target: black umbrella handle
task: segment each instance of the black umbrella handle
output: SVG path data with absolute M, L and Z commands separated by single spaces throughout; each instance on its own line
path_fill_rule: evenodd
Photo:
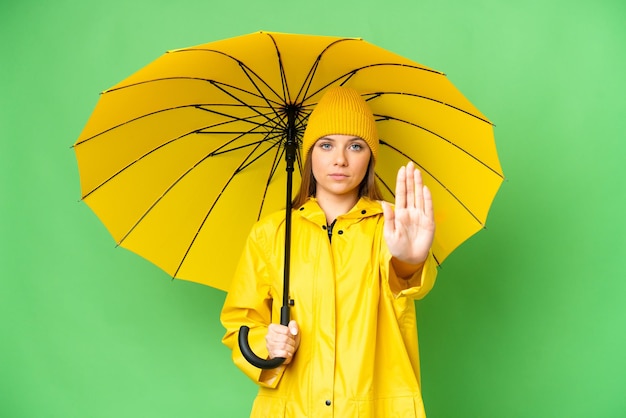
M 248 339 L 249 327 L 244 325 L 240 327 L 238 338 L 239 346 L 243 356 L 249 363 L 258 368 L 263 369 L 273 369 L 281 365 L 285 360 L 285 358 L 277 357 L 269 360 L 258 357 L 252 350 L 249 344 Z M 287 326 L 290 318 L 289 309 L 289 305 L 281 307 L 281 325 Z

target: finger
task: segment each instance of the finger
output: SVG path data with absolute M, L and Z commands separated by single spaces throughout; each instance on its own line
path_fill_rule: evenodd
M 275 335 L 286 335 L 290 334 L 289 328 L 286 326 L 279 324 L 273 323 L 268 326 L 268 333 L 271 333 Z
M 431 192 L 430 191 L 428 187 L 424 185 L 422 188 L 423 189 L 424 211 L 424 212 L 428 219 L 430 219 L 434 224 L 434 209 Z
M 406 167 L 406 176 L 405 174 L 406 182 L 406 208 L 412 208 L 416 207 L 415 192 L 415 181 L 414 176 L 415 170 L 413 162 L 409 162 Z
M 394 233 L 395 228 L 395 212 L 392 206 L 387 202 L 382 201 L 382 204 L 384 220 L 384 233 L 389 235 Z
M 289 331 L 287 327 L 283 325 L 277 324 L 271 324 L 267 327 L 267 331 L 272 333 L 273 334 L 287 334 Z
M 278 350 L 292 350 L 295 348 L 296 344 L 294 336 L 282 336 L 284 335 L 274 336 L 269 335 L 266 339 L 266 346 L 274 352 Z
M 272 347 L 268 348 L 268 353 L 271 359 L 272 358 L 280 357 L 283 358 L 290 358 L 294 355 L 293 354 L 295 351 L 293 347 L 288 348 L 282 347 Z
M 280 349 L 293 352 L 295 348 L 296 344 L 294 336 L 289 336 L 283 341 L 277 343 L 276 346 Z
M 288 325 L 288 329 L 289 329 L 291 335 L 294 336 L 298 335 L 299 331 L 299 328 L 295 320 L 291 320 Z
M 395 199 L 395 208 L 406 208 L 406 167 L 402 166 L 398 171 L 396 184 Z
M 294 340 L 294 353 L 298 348 L 300 344 L 301 339 L 301 335 L 299 329 L 299 327 L 295 320 L 291 320 L 288 326 L 291 330 L 292 335 Z
M 270 358 L 274 358 L 279 357 L 287 359 L 291 358 L 296 349 L 296 342 L 295 338 L 291 333 L 288 327 L 277 324 L 270 324 L 268 327 L 268 332 L 266 336 L 266 345 Z
M 413 180 L 414 185 L 413 189 L 415 190 L 415 207 L 420 210 L 424 210 L 423 182 L 420 170 L 415 169 L 413 173 Z

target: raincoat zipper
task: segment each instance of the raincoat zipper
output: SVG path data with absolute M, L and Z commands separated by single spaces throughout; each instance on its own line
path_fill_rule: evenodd
M 331 224 L 326 227 L 329 240 L 329 242 L 333 243 L 332 242 L 332 234 L 333 228 L 336 222 L 336 218 Z

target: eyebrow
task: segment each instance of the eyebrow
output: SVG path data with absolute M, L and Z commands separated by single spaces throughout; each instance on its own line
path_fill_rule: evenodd
M 350 138 L 349 137 L 348 141 L 359 141 L 366 142 L 365 140 L 357 136 L 354 136 Z M 318 141 L 321 140 L 333 141 L 334 143 L 335 139 L 333 138 L 331 138 L 327 136 L 324 136 L 320 138 L 319 137 Z

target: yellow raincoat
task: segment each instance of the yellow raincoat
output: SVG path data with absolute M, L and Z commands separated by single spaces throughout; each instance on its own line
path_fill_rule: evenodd
M 221 319 L 227 331 L 222 342 L 232 349 L 235 364 L 261 387 L 252 409 L 252 417 L 343 417 L 425 417 L 421 394 L 416 320 L 413 300 L 424 297 L 434 285 L 437 272 L 435 260 L 429 256 L 420 275 L 407 280 L 396 278 L 390 264 L 391 256 L 384 240 L 382 208 L 379 202 L 361 198 L 348 213 L 337 218 L 330 242 L 325 216 L 314 198 L 292 213 L 292 234 L 290 296 L 295 302 L 290 317 L 298 322 L 302 341 L 291 363 L 272 370 L 263 371 L 252 366 L 243 358 L 237 343 L 239 327 L 244 324 L 250 327 L 249 340 L 251 348 L 260 358 L 268 357 L 264 337 L 271 322 L 279 322 L 282 297 L 284 244 L 284 212 L 276 213 L 258 222 L 251 232 L 223 308 Z

